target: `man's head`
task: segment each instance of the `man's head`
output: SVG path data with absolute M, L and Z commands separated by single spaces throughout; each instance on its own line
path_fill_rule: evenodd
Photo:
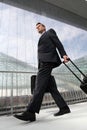
M 46 28 L 44 24 L 38 22 L 36 25 L 36 30 L 37 28 L 38 33 L 42 34 L 45 30 L 46 32 Z

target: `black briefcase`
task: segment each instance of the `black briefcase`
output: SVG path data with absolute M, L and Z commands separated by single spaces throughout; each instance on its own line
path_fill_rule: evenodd
M 32 75 L 31 78 L 31 94 L 33 94 L 35 87 L 36 75 Z
M 75 66 L 73 67 L 77 67 L 76 68 L 82 75 L 84 77 L 82 81 L 80 78 L 72 71 L 74 70 L 71 70 L 71 69 L 68 65 L 63 62 L 66 67 L 70 70 L 77 79 L 81 82 L 80 87 L 82 90 L 83 91 L 87 94 L 87 75 L 84 74 L 75 64 L 70 58 L 69 61 Z
M 31 76 L 31 94 L 33 94 L 35 88 L 36 75 L 33 75 Z M 51 76 L 52 80 L 53 83 L 57 83 L 55 82 L 54 76 Z M 49 90 L 47 88 L 46 91 L 44 92 L 49 93 Z M 50 85 L 49 83 L 48 85 Z M 48 88 L 48 87 L 47 87 Z
M 87 77 L 85 77 L 84 76 L 83 81 L 80 85 L 80 87 L 87 95 Z M 87 75 L 86 74 L 86 76 L 87 76 Z

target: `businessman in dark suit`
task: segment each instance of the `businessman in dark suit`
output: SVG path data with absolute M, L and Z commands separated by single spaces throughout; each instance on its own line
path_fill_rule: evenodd
M 41 36 L 38 43 L 38 71 L 36 80 L 36 84 L 35 89 L 31 102 L 29 103 L 27 108 L 25 112 L 24 112 L 20 115 L 15 115 L 15 117 L 21 120 L 28 121 L 34 121 L 36 120 L 36 116 L 35 113 L 39 113 L 43 97 L 44 94 L 47 89 L 51 94 L 56 103 L 60 110 L 56 113 L 55 112 L 54 116 L 59 116 L 65 114 L 70 113 L 70 110 L 66 103 L 62 97 L 57 89 L 57 87 L 54 79 L 51 75 L 52 69 L 59 66 L 61 64 L 61 60 L 57 52 L 57 50 L 59 51 L 61 58 L 63 58 L 65 63 L 68 62 L 68 58 L 69 59 L 66 53 L 62 44 L 58 38 L 55 31 L 52 29 L 48 29 L 50 30 L 46 31 L 46 26 L 41 23 L 37 23 L 36 26 L 36 28 L 41 35 Z

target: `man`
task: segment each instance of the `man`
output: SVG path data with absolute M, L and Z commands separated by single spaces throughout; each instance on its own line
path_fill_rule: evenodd
M 68 113 L 70 113 L 70 110 L 66 103 L 58 91 L 57 88 L 54 78 L 51 75 L 52 69 L 59 66 L 61 63 L 61 61 L 58 54 L 56 49 L 58 49 L 59 52 L 61 57 L 63 58 L 65 63 L 68 62 L 68 58 L 69 59 L 66 53 L 62 44 L 58 38 L 55 31 L 52 29 L 46 31 L 46 26 L 41 23 L 37 23 L 36 26 L 37 31 L 41 34 L 41 36 L 38 43 L 38 71 L 36 80 L 36 84 L 34 93 L 31 101 L 28 105 L 27 110 L 20 115 L 15 115 L 15 117 L 21 120 L 28 121 L 34 121 L 36 120 L 36 116 L 35 113 L 39 113 L 43 97 L 44 94 L 47 88 L 49 92 L 50 92 L 57 105 L 60 109 L 57 113 L 54 114 L 54 116 L 59 116 Z

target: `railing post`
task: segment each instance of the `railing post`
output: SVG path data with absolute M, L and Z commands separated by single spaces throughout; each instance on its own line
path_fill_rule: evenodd
M 12 87 L 11 85 L 11 96 L 10 100 L 11 104 L 11 114 L 13 114 L 13 73 L 11 73 L 11 79 L 12 77 L 11 83 Z

